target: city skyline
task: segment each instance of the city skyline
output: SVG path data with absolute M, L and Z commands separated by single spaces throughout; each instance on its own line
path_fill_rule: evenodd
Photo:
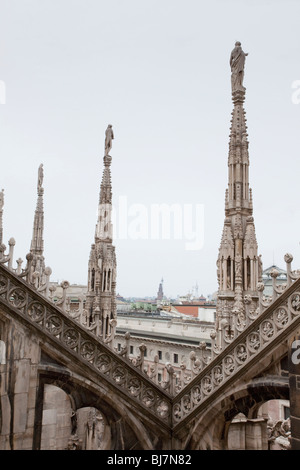
M 184 5 L 181 1 L 147 2 L 142 6 L 136 1 L 122 2 L 71 1 L 45 1 L 42 8 L 37 0 L 2 2 L 0 25 L 0 79 L 5 85 L 5 103 L 0 104 L 0 147 L 2 166 L 0 185 L 4 189 L 3 240 L 7 247 L 10 236 L 16 239 L 15 256 L 25 260 L 30 247 L 36 198 L 36 183 L 39 164 L 44 165 L 45 263 L 52 268 L 51 280 L 82 284 L 87 282 L 89 253 L 94 237 L 103 164 L 105 129 L 111 122 L 115 135 L 111 155 L 113 202 L 116 208 L 116 222 L 117 292 L 124 297 L 155 296 L 162 276 L 166 297 L 185 295 L 197 283 L 200 295 L 213 294 L 217 289 L 216 264 L 224 220 L 224 198 L 227 185 L 227 163 L 230 122 L 232 109 L 229 58 L 236 40 L 240 40 L 247 55 L 245 70 L 246 101 L 245 106 L 248 129 L 250 164 L 250 185 L 253 191 L 254 218 L 259 251 L 265 269 L 274 264 L 285 269 L 283 257 L 286 252 L 293 253 L 293 269 L 300 268 L 300 210 L 297 198 L 298 175 L 300 169 L 298 128 L 300 119 L 299 88 L 300 72 L 297 58 L 300 54 L 297 19 L 300 13 L 300 6 L 295 1 L 259 2 L 214 1 L 208 4 L 191 0 Z M 161 204 L 178 210 L 177 214 L 186 215 L 176 239 L 173 225 L 166 239 L 150 231 L 151 210 Z M 199 221 L 199 249 L 186 249 L 197 220 Z M 184 234 L 188 217 L 191 228 Z M 128 230 L 120 234 L 125 222 Z M 124 217 L 124 207 L 129 215 Z

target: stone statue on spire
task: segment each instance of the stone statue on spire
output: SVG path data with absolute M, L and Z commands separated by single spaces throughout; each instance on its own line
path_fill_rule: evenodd
M 232 94 L 236 91 L 245 91 L 245 87 L 243 86 L 244 72 L 245 59 L 248 54 L 242 50 L 241 44 L 238 40 L 235 44 L 235 48 L 231 51 L 230 62 L 231 72 L 232 72 L 231 76 Z
M 43 169 L 43 164 L 40 164 L 38 171 L 38 187 L 37 185 L 38 193 L 42 187 L 44 174 Z
M 109 156 L 109 153 L 112 147 L 112 140 L 114 139 L 114 135 L 111 124 L 109 124 L 106 130 L 105 135 L 105 156 Z
M 4 204 L 4 189 L 2 189 L 2 191 L 0 193 L 0 211 L 2 211 Z

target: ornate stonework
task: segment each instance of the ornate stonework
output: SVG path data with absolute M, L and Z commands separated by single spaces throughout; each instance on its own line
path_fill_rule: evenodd
M 246 323 L 245 314 L 245 296 L 250 299 L 255 309 L 258 298 L 257 286 L 261 276 L 260 259 L 258 255 L 258 249 L 255 232 L 251 189 L 249 187 L 249 158 L 246 120 L 243 105 L 245 98 L 245 89 L 242 84 L 244 73 L 245 54 L 241 48 L 240 43 L 237 43 L 235 48 L 232 52 L 230 61 L 232 72 L 232 97 L 234 106 L 232 116 L 230 134 L 228 162 L 228 188 L 225 195 L 225 219 L 224 226 L 217 263 L 217 271 L 219 287 L 218 292 L 216 327 L 217 331 L 217 343 L 221 349 L 227 341 L 232 339 L 237 333 L 237 324 L 241 330 Z
M 110 168 L 112 157 L 107 154 L 111 150 L 113 135 L 110 124 L 106 130 L 105 145 L 104 168 L 100 191 L 98 211 L 98 218 L 95 233 L 95 241 L 91 248 L 88 270 L 88 290 L 86 298 L 85 314 L 87 326 L 92 325 L 96 325 L 96 334 L 102 338 L 107 343 L 111 344 L 114 336 L 116 324 L 116 261 L 115 248 L 112 244 L 112 225 L 111 221 L 112 207 L 112 193 Z

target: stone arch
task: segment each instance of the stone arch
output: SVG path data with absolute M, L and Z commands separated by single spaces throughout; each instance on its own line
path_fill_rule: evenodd
M 81 446 L 83 450 L 109 450 L 111 447 L 111 429 L 108 423 L 106 418 L 97 408 L 91 407 L 85 407 L 77 409 L 77 419 L 78 423 L 77 428 L 77 435 L 80 442 L 82 443 Z
M 71 433 L 71 420 L 72 406 L 71 401 L 67 393 L 61 388 L 52 384 L 45 384 L 43 400 L 43 408 L 41 432 L 41 439 L 40 450 L 63 450 L 67 449 L 69 440 Z
M 260 407 L 259 412 L 260 415 L 264 416 L 267 421 L 268 450 L 290 450 L 291 446 L 291 440 L 290 442 L 291 434 L 290 407 L 290 400 L 282 399 L 273 399 L 266 402 Z
M 36 415 L 36 429 L 34 439 L 34 448 L 39 449 L 41 444 L 43 403 L 44 390 L 46 385 L 51 384 L 61 389 L 68 395 L 70 402 L 70 409 L 76 411 L 81 408 L 86 407 L 92 407 L 98 410 L 104 417 L 108 426 L 111 428 L 111 450 L 126 450 L 130 449 L 139 450 L 152 450 L 155 433 L 149 431 L 144 423 L 139 420 L 135 412 L 130 410 L 130 408 L 116 396 L 113 390 L 107 392 L 98 385 L 78 375 L 60 367 L 46 365 L 46 370 L 40 370 L 40 385 L 38 395 L 39 396 Z M 159 428 L 156 433 L 159 434 Z
M 199 411 L 199 418 L 195 418 L 194 422 L 190 429 L 186 439 L 183 445 L 183 449 L 190 450 L 224 450 L 228 448 L 228 435 L 229 427 L 232 421 L 239 413 L 243 413 L 248 420 L 252 420 L 253 424 L 258 418 L 258 411 L 262 404 L 272 399 L 289 399 L 289 388 L 287 379 L 272 376 L 270 377 L 263 377 L 253 380 L 249 383 L 239 383 L 235 385 L 234 389 L 229 390 L 227 394 L 220 394 L 206 409 L 206 411 Z
M 245 427 L 247 422 L 247 418 L 244 413 L 238 413 L 233 418 L 230 423 L 226 422 L 224 430 L 224 441 L 228 450 L 246 450 Z

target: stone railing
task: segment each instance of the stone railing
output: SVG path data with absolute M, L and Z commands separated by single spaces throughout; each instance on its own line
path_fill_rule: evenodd
M 283 257 L 286 264 L 286 279 L 284 283 L 276 281 L 279 273 L 275 268 L 270 273 L 272 280 L 272 295 L 265 295 L 265 285 L 262 281 L 258 283 L 255 292 L 245 294 L 244 297 L 241 296 L 239 305 L 233 308 L 231 312 L 231 318 L 227 319 L 223 318 L 218 324 L 217 329 L 211 333 L 212 347 L 212 358 L 218 355 L 228 345 L 234 340 L 251 324 L 255 321 L 257 317 L 279 297 L 300 277 L 300 270 L 292 270 L 291 264 L 293 260 L 293 256 L 288 253 Z M 225 293 L 222 291 L 221 296 Z
M 300 279 L 298 278 L 283 291 L 281 295 L 268 306 L 256 319 L 216 356 L 212 358 L 210 363 L 205 367 L 199 373 L 173 400 L 172 413 L 173 427 L 180 423 L 193 413 L 200 407 L 205 406 L 205 402 L 213 397 L 214 393 L 220 393 L 222 389 L 237 379 L 246 368 L 250 367 L 264 355 L 268 353 L 275 346 L 288 338 L 292 331 L 300 325 Z
M 241 375 L 245 367 L 249 366 L 287 337 L 300 323 L 300 286 L 299 271 L 292 271 L 290 265 L 292 259 L 291 255 L 286 255 L 287 269 L 287 285 L 280 288 L 276 286 L 276 272 L 273 273 L 274 294 L 272 299 L 266 300 L 263 296 L 263 286 L 259 286 L 259 309 L 250 317 L 250 321 L 226 347 L 217 351 L 212 348 L 212 355 L 207 353 L 205 344 L 199 344 L 199 351 L 191 353 L 192 367 L 192 377 L 185 380 L 185 371 L 178 377 L 170 364 L 166 364 L 169 380 L 161 385 L 157 385 L 157 371 L 155 365 L 147 373 L 144 369 L 144 345 L 140 345 L 140 354 L 132 360 L 129 356 L 130 334 L 125 335 L 125 344 L 119 353 L 101 341 L 94 331 L 90 331 L 22 279 L 22 277 L 8 268 L 0 261 L 0 302 L 27 321 L 30 325 L 70 354 L 74 355 L 103 378 L 114 385 L 137 404 L 147 409 L 150 413 L 168 426 L 176 426 L 193 414 L 210 398 Z M 66 296 L 62 296 L 62 308 Z M 176 378 L 179 385 L 175 385 Z
M 10 311 L 15 313 L 17 318 L 21 318 L 39 333 L 47 337 L 47 341 L 53 342 L 64 352 L 76 357 L 85 365 L 89 367 L 107 382 L 111 383 L 131 400 L 168 425 L 171 423 L 171 396 L 145 376 L 142 371 L 135 367 L 127 360 L 116 354 L 93 334 L 72 320 L 69 316 L 31 288 L 21 279 L 5 267 L 0 264 L 0 304 L 7 307 Z

